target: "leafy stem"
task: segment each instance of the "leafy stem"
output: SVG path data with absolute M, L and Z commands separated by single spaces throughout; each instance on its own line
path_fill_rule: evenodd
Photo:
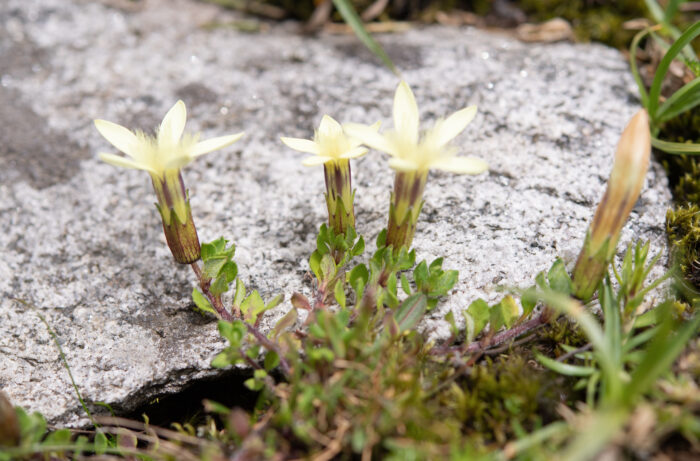
M 203 293 L 209 301 L 211 305 L 215 310 L 220 319 L 228 321 L 232 321 L 235 317 L 230 313 L 229 313 L 223 305 L 220 295 L 214 295 L 210 289 L 212 280 L 203 273 L 197 262 L 190 263 L 190 265 L 198 279 L 199 285 Z M 237 316 L 240 317 L 240 311 Z

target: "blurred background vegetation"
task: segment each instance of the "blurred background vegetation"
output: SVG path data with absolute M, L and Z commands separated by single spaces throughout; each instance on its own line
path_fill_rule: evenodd
M 456 21 L 476 23 L 488 27 L 513 27 L 526 22 L 541 22 L 561 17 L 570 23 L 576 39 L 582 41 L 598 41 L 619 48 L 627 47 L 639 26 L 630 21 L 651 17 L 645 0 L 349 0 L 365 21 L 383 21 L 406 20 L 429 22 L 439 22 Z M 245 11 L 274 19 L 290 18 L 319 23 L 319 19 L 340 21 L 341 17 L 332 11 L 331 0 L 203 0 L 229 8 Z M 683 29 L 693 21 L 692 14 L 679 14 L 677 18 L 679 28 Z M 698 2 L 687 2 L 682 8 L 686 13 L 692 13 Z

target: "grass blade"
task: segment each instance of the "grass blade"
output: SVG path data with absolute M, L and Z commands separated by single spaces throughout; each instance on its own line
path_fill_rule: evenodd
M 573 376 L 584 377 L 589 376 L 595 373 L 596 369 L 592 367 L 586 367 L 562 363 L 545 356 L 541 354 L 537 353 L 536 358 L 542 365 L 560 374 L 567 376 Z
M 630 67 L 636 83 L 639 89 L 642 105 L 643 107 L 648 108 L 649 97 L 646 88 L 639 72 L 636 60 L 637 52 L 641 40 L 652 31 L 652 28 L 646 28 L 636 34 L 631 43 L 630 48 Z
M 698 77 L 686 84 L 665 101 L 659 108 L 657 114 L 658 122 L 660 123 L 671 119 L 684 112 L 688 111 L 696 106 L 700 104 L 700 77 Z
M 661 91 L 661 87 L 664 79 L 672 62 L 681 51 L 687 45 L 696 37 L 700 34 L 700 20 L 688 28 L 672 45 L 662 59 L 657 69 L 651 86 L 649 92 L 649 114 L 653 120 L 657 119 L 657 112 Z
M 345 22 L 350 26 L 356 35 L 368 49 L 380 59 L 388 69 L 390 69 L 394 74 L 399 75 L 399 72 L 389 57 L 383 49 L 368 32 L 364 26 L 362 21 L 349 0 L 333 0 L 333 3 Z
M 695 155 L 700 154 L 700 144 L 692 143 L 683 143 L 664 141 L 659 139 L 653 136 L 651 139 L 652 146 L 665 152 L 673 154 L 680 154 Z

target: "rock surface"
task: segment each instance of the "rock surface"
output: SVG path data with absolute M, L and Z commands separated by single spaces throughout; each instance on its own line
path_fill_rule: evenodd
M 53 424 L 83 425 L 85 419 L 53 341 L 39 317 L 41 313 L 55 331 L 78 386 L 87 402 L 106 402 L 120 412 L 184 386 L 188 382 L 220 373 L 209 368 L 210 358 L 223 347 L 214 320 L 194 313 L 189 295 L 194 284 L 188 267 L 176 267 L 164 242 L 149 180 L 143 172 L 118 169 L 96 160 L 97 151 L 110 149 L 90 122 L 97 117 L 149 130 L 179 97 L 188 104 L 190 131 L 201 131 L 204 138 L 246 130 L 247 136 L 234 146 L 193 163 L 185 173 L 201 238 L 205 241 L 224 235 L 235 240 L 241 277 L 265 296 L 312 290 L 304 276 L 317 229 L 325 218 L 322 169 L 304 169 L 300 154 L 283 147 L 277 136 L 309 137 L 325 112 L 342 121 L 391 123 L 392 94 L 398 82 L 351 35 L 305 38 L 296 34 L 297 24 L 272 25 L 263 33 L 247 34 L 228 27 L 204 27 L 214 21 L 227 22 L 234 16 L 209 5 L 183 0 L 138 2 L 43 0 L 4 0 L 0 5 L 0 249 L 0 387 L 18 404 L 45 414 Z M 415 245 L 420 259 L 446 255 L 445 267 L 460 269 L 460 281 L 447 301 L 423 326 L 441 336 L 447 309 L 461 310 L 478 297 L 496 301 L 499 286 L 525 286 L 558 255 L 572 265 L 608 174 L 618 135 L 638 105 L 626 62 L 617 51 L 596 45 L 525 45 L 505 36 L 472 29 L 428 27 L 379 38 L 415 91 L 423 119 L 429 123 L 466 105 L 479 105 L 477 118 L 455 142 L 462 153 L 487 159 L 490 172 L 473 178 L 431 172 Z M 381 154 L 373 153 L 354 164 L 358 230 L 371 242 L 385 222 L 392 177 Z M 623 235 L 622 245 L 636 238 L 651 239 L 654 253 L 664 249 L 663 220 L 670 197 L 662 170 L 653 164 L 644 192 Z M 287 300 L 267 317 L 270 324 L 291 307 Z

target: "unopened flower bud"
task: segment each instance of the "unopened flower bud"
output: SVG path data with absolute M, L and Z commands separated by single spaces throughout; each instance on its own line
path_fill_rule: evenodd
M 591 298 L 607 270 L 608 265 L 614 256 L 621 230 L 625 223 L 640 194 L 649 165 L 651 144 L 648 117 L 645 110 L 640 110 L 631 120 L 623 132 L 618 144 L 613 167 L 606 190 L 599 204 L 587 234 L 583 249 L 579 255 L 573 274 L 574 296 L 585 301 Z

